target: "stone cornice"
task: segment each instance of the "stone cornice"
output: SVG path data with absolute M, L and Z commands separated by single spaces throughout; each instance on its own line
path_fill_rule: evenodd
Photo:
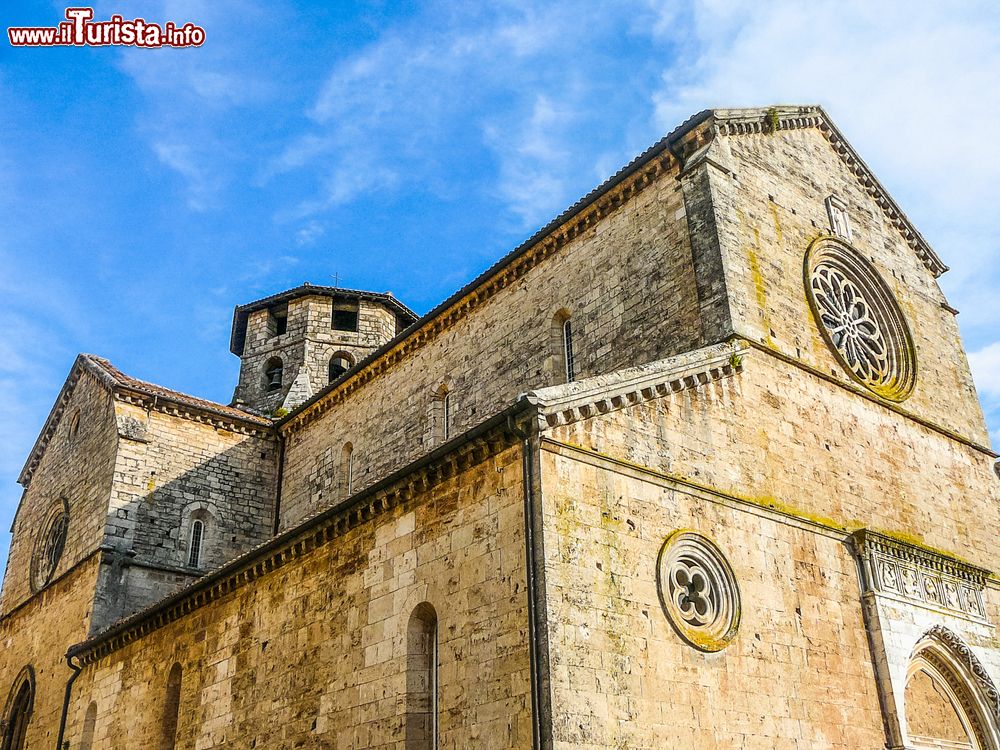
M 713 110 L 713 126 L 716 133 L 723 136 L 754 134 L 766 134 L 781 130 L 815 128 L 821 132 L 863 188 L 882 210 L 890 222 L 932 274 L 937 278 L 949 269 L 915 227 L 821 107 L 817 106 L 780 106 L 763 109 Z
M 515 283 L 566 245 L 590 230 L 600 221 L 618 209 L 665 175 L 677 171 L 678 164 L 668 149 L 662 145 L 655 154 L 643 155 L 608 182 L 613 184 L 595 191 L 557 219 L 558 225 L 547 228 L 509 255 L 492 269 L 361 362 L 359 366 L 306 402 L 279 424 L 281 429 L 288 433 L 297 432 L 343 401 L 351 394 L 433 340 L 494 297 L 499 292 Z
M 152 392 L 147 392 L 137 388 L 118 386 L 113 391 L 115 400 L 149 410 L 208 425 L 231 432 L 257 437 L 266 437 L 274 435 L 274 430 L 265 420 L 257 421 L 248 420 L 234 419 L 225 412 L 213 410 L 209 407 L 199 407 Z
M 726 344 L 718 344 L 649 364 L 575 382 L 530 392 L 524 396 L 537 406 L 540 428 L 549 428 L 572 423 L 724 379 L 742 371 L 742 357 L 748 349 Z
M 66 654 L 82 665 L 90 664 L 133 641 L 229 594 L 340 537 L 348 531 L 392 509 L 445 480 L 495 455 L 519 440 L 516 427 L 531 404 L 521 400 L 469 432 L 454 439 L 396 473 L 340 503 L 316 513 L 293 528 L 261 544 L 161 601 L 115 624 L 92 638 L 71 647 Z

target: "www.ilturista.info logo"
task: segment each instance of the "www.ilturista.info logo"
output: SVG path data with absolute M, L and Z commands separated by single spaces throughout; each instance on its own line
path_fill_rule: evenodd
M 201 46 L 205 40 L 205 30 L 191 22 L 180 25 L 170 22 L 162 24 L 148 22 L 140 18 L 128 20 L 119 15 L 112 15 L 109 21 L 93 22 L 94 10 L 88 7 L 72 7 L 65 10 L 66 21 L 52 27 L 8 27 L 8 37 L 12 46 L 105 46 L 116 45 L 155 48 Z

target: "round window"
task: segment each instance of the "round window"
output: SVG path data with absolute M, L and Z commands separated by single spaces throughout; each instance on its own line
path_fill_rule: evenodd
M 35 590 L 41 589 L 51 580 L 61 557 L 66 541 L 69 519 L 68 512 L 65 502 L 60 502 L 50 513 L 42 527 L 42 532 L 37 541 L 32 561 L 32 583 Z
M 667 538 L 660 552 L 658 568 L 658 586 L 661 603 L 669 620 L 679 635 L 697 649 L 708 652 L 720 651 L 734 639 L 738 629 L 741 609 L 739 590 L 734 573 L 719 548 L 708 539 L 694 532 L 678 531 Z
M 892 401 L 904 401 L 913 391 L 916 375 L 916 354 L 911 335 L 901 311 L 889 288 L 871 264 L 848 245 L 832 238 L 818 240 L 810 247 L 805 260 L 805 283 L 812 310 L 820 329 L 839 362 L 855 380 L 877 395 Z

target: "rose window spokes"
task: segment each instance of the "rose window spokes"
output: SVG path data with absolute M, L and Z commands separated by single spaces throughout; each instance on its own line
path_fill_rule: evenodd
M 896 402 L 905 400 L 914 390 L 916 374 L 916 350 L 905 319 L 891 291 L 873 266 L 850 246 L 837 238 L 828 237 L 816 240 L 806 253 L 804 270 L 806 289 L 816 322 L 833 353 L 852 378 L 879 396 Z
M 885 379 L 889 371 L 889 351 L 884 337 L 868 303 L 860 289 L 835 268 L 825 266 L 816 269 L 812 284 L 822 323 L 826 328 L 834 345 L 841 353 L 856 376 L 865 382 L 878 383 Z
M 45 586 L 51 579 L 55 572 L 63 553 L 67 538 L 69 519 L 68 511 L 64 502 L 60 500 L 50 512 L 46 521 L 41 527 L 42 531 L 36 542 L 31 563 L 31 580 L 33 588 L 37 591 Z
M 60 558 L 66 540 L 67 520 L 64 515 L 60 515 L 54 522 L 47 536 L 41 552 L 40 569 L 46 577 L 53 572 Z

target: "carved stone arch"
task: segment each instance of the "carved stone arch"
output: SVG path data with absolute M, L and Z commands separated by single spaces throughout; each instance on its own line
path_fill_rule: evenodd
M 970 747 L 976 750 L 1000 750 L 1000 694 L 984 667 L 969 647 L 960 637 L 943 625 L 936 625 L 927 631 L 915 645 L 908 668 L 904 693 L 904 728 L 908 743 L 915 747 L 938 747 L 919 736 L 919 728 L 911 724 L 913 706 L 906 705 L 913 697 L 909 687 L 915 680 L 924 680 L 939 693 L 942 701 L 950 702 L 968 740 L 967 746 L 956 740 L 955 748 Z
M 179 528 L 176 542 L 177 548 L 183 556 L 182 564 L 187 561 L 190 550 L 192 527 L 195 520 L 201 521 L 203 525 L 201 542 L 202 548 L 201 560 L 217 557 L 217 550 L 210 545 L 218 542 L 219 537 L 217 533 L 219 520 L 221 516 L 218 506 L 213 502 L 202 500 L 197 500 L 189 503 L 182 508 Z M 205 550 L 213 550 L 213 554 L 205 556 Z
M 26 665 L 17 675 L 8 694 L 0 721 L 0 749 L 5 750 L 25 750 L 25 732 L 32 715 L 35 692 L 35 674 L 32 665 Z

